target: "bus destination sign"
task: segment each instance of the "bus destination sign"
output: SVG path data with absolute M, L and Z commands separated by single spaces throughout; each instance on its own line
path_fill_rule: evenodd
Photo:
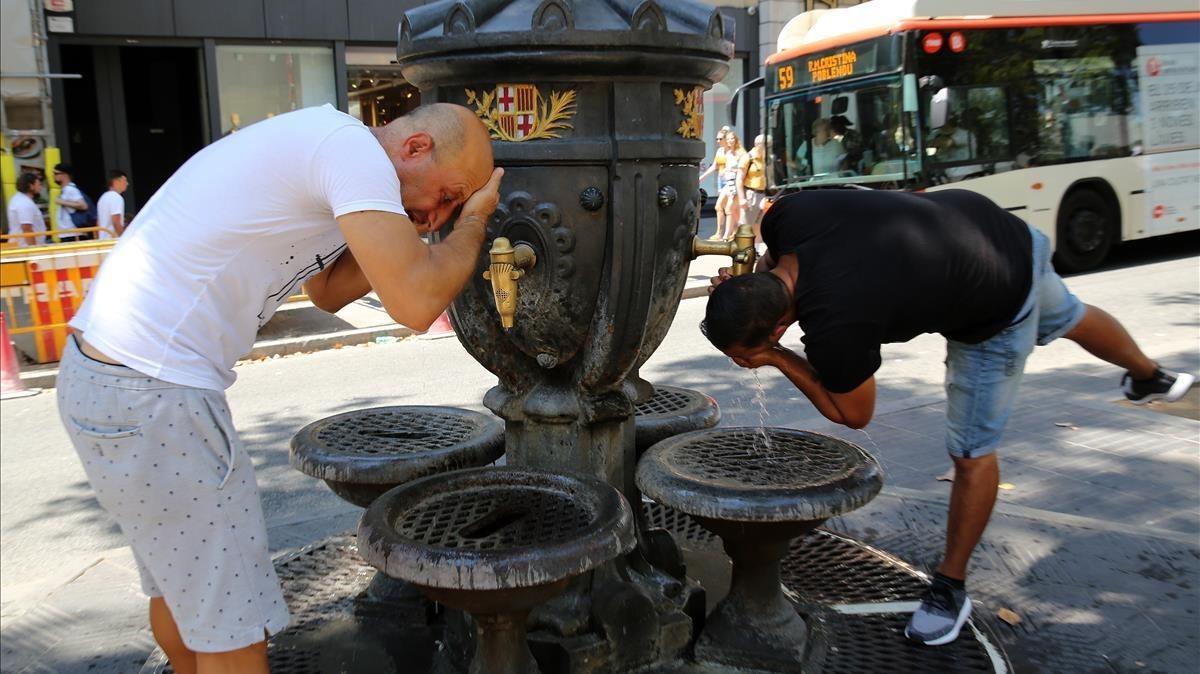
M 855 66 L 858 60 L 858 54 L 856 50 L 851 49 L 833 54 L 808 59 L 806 66 L 812 83 L 821 83 L 827 81 L 855 75 Z
M 900 67 L 899 42 L 890 37 L 848 45 L 831 50 L 797 57 L 780 63 L 774 67 L 774 77 L 769 81 L 770 93 L 783 93 L 795 87 L 824 84 L 848 78 L 872 74 Z

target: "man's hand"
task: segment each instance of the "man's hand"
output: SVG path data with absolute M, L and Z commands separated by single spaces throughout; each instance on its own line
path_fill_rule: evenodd
M 733 277 L 729 267 L 723 267 L 718 270 L 718 275 L 710 278 L 710 285 L 706 292 L 711 294 L 715 288 L 725 281 Z
M 505 170 L 497 166 L 486 184 L 470 196 L 463 205 L 460 217 L 460 222 L 468 221 L 472 218 L 477 218 L 481 224 L 485 223 L 497 207 L 499 199 L 499 186 Z
M 777 344 L 754 351 L 745 352 L 738 356 L 730 356 L 731 360 L 736 364 L 743 368 L 754 369 L 764 366 L 778 366 L 784 353 L 790 353 L 790 350 Z

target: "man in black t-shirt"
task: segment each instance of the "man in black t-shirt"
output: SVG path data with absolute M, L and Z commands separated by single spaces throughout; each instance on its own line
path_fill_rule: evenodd
M 976 193 L 956 189 L 919 194 L 862 190 L 822 190 L 780 197 L 763 218 L 762 235 L 768 249 L 754 274 L 730 278 L 726 268 L 714 280 L 702 330 L 712 343 L 742 367 L 772 366 L 780 370 L 826 418 L 852 428 L 863 428 L 873 417 L 876 396 L 874 374 L 881 364 L 880 345 L 907 341 L 923 333 L 939 333 L 947 338 L 947 448 L 955 467 L 945 550 L 936 578 L 905 631 L 910 638 L 931 646 L 953 642 L 971 610 L 964 584 L 969 559 L 989 519 L 1000 480 L 995 451 L 1012 408 L 1027 357 L 1034 347 L 1061 337 L 1071 339 L 1097 357 L 1127 370 L 1122 385 L 1131 402 L 1181 398 L 1194 381 L 1192 375 L 1166 372 L 1144 354 L 1120 324 L 1101 309 L 1083 304 L 1069 291 L 1050 265 L 1050 240 L 1018 218 Z M 780 338 L 793 322 L 804 330 L 805 357 L 779 345 Z

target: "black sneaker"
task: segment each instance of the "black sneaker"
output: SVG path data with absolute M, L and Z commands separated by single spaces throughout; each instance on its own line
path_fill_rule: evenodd
M 970 614 L 972 603 L 964 589 L 958 589 L 935 577 L 934 581 L 923 597 L 920 606 L 913 614 L 905 630 L 905 637 L 929 646 L 936 646 L 950 643 L 955 640 Z
M 1122 386 L 1125 397 L 1134 404 L 1144 404 L 1154 400 L 1177 401 L 1185 395 L 1195 381 L 1195 376 L 1185 373 L 1169 373 L 1157 367 L 1154 374 L 1151 378 L 1144 380 L 1134 380 L 1127 371 L 1122 380 Z

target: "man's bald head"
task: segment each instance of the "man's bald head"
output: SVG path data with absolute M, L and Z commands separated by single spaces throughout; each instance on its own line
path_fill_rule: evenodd
M 435 103 L 421 106 L 383 127 L 373 130 L 392 162 L 400 179 L 402 200 L 411 218 L 419 226 L 440 227 L 472 193 L 484 185 L 490 177 L 493 169 L 493 157 L 490 139 L 485 126 L 468 108 L 453 104 Z
M 389 145 L 398 145 L 414 134 L 426 134 L 432 139 L 434 158 L 439 163 L 465 164 L 474 163 L 487 165 L 486 173 L 490 173 L 492 165 L 492 156 L 490 140 L 485 126 L 469 109 L 459 105 L 446 103 L 432 103 L 417 107 L 404 116 L 390 123 L 382 129 L 381 140 L 390 153 Z
M 436 155 L 439 161 L 460 159 L 465 151 L 469 155 L 485 150 L 489 164 L 491 159 L 491 149 L 486 129 L 480 120 L 468 109 L 458 105 L 443 103 L 435 103 L 418 107 L 403 118 L 408 121 L 409 132 L 425 131 L 434 139 Z

